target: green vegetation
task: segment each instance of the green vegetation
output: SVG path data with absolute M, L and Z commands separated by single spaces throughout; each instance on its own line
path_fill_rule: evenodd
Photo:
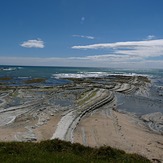
M 149 78 L 145 76 L 138 76 L 138 81 L 142 81 L 147 83 L 151 83 L 151 82 Z
M 96 90 L 91 90 L 91 93 L 90 91 L 86 92 L 85 92 L 82 94 L 81 95 L 79 99 L 78 98 L 78 103 L 79 105 L 83 105 L 84 104 L 92 98 L 96 96 L 97 90 L 95 89 Z M 90 93 L 90 94 L 89 95 L 89 93 Z
M 57 139 L 53 140 L 51 140 L 43 141 L 39 143 L 25 142 L 1 142 L 0 145 L 0 162 L 7 163 L 14 163 L 12 162 L 19 163 L 109 163 L 107 162 L 115 163 L 113 162 L 120 163 L 149 163 L 150 161 L 143 157 L 139 155 L 135 154 L 126 154 L 124 151 L 111 148 L 112 147 L 107 147 L 95 148 L 85 147 L 79 144 L 72 144 L 69 142 L 62 141 Z
M 66 78 L 66 79 L 71 81 L 76 84 L 86 83 L 89 84 L 94 83 L 92 80 L 92 78 Z
M 26 84 L 40 83 L 45 82 L 47 80 L 44 78 L 33 78 L 35 79 L 30 79 L 23 82 Z
M 7 81 L 13 79 L 10 77 L 0 77 L 0 80 L 3 81 Z

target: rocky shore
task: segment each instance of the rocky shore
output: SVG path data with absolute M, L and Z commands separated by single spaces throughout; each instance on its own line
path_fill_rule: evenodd
M 78 142 L 87 146 L 96 146 L 109 145 L 133 153 L 138 153 L 145 156 L 154 161 L 154 160 L 163 161 L 163 136 L 163 100 L 160 94 L 153 86 L 150 80 L 144 76 L 127 76 L 114 75 L 106 77 L 75 79 L 76 78 L 67 79 L 73 81 L 69 84 L 61 86 L 52 87 L 11 86 L 1 86 L 0 93 L 0 141 L 38 141 L 57 138 L 73 142 Z

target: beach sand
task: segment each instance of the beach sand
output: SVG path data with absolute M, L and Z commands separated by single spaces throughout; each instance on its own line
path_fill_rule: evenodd
M 82 119 L 76 129 L 74 133 L 74 142 L 77 142 L 87 146 L 97 147 L 106 145 L 107 146 L 115 147 L 116 148 L 121 149 L 129 153 L 137 153 L 142 155 L 150 159 L 151 160 L 155 160 L 157 159 L 163 162 L 163 136 L 159 134 L 154 133 L 147 128 L 142 121 L 139 121 L 136 117 L 129 115 L 125 114 L 112 110 L 102 109 L 104 110 L 94 112 L 94 113 L 87 116 Z

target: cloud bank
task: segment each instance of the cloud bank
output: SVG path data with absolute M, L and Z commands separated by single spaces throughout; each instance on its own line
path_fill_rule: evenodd
M 45 46 L 44 47 L 44 42 L 40 39 L 34 39 L 36 40 L 31 40 L 25 41 L 21 44 L 19 45 L 26 48 L 44 48 Z
M 91 62 L 93 62 L 104 65 L 107 65 L 111 67 L 126 67 L 124 66 L 131 67 L 141 67 L 146 68 L 144 67 L 158 68 L 162 68 L 161 64 L 163 63 L 163 39 L 158 39 L 152 40 L 156 36 L 150 35 L 149 35 L 147 40 L 141 41 L 128 41 L 124 42 L 104 43 L 87 45 L 73 46 L 72 45 L 72 49 L 85 50 L 93 50 L 93 53 L 100 49 L 105 51 L 106 52 L 104 54 L 91 55 L 83 57 L 73 57 L 72 59 L 80 60 L 84 60 L 84 61 L 88 60 Z M 106 53 L 107 50 L 109 52 L 107 53 Z
M 127 59 L 131 58 L 138 59 L 145 59 L 145 58 L 162 56 L 163 54 L 163 39 L 160 39 L 156 40 L 152 40 L 138 41 L 122 42 L 108 43 L 100 44 L 96 44 L 80 46 L 73 46 L 72 49 L 83 49 L 87 50 L 90 49 L 95 50 L 99 49 L 112 50 L 112 54 L 108 54 L 107 56 L 111 56 L 117 58 L 117 55 L 119 58 L 123 58 Z M 99 57 L 100 59 L 100 54 Z
M 101 67 L 120 68 L 132 68 L 136 69 L 145 68 L 162 68 L 163 62 L 163 60 L 142 60 L 136 61 L 128 58 L 124 58 L 121 56 L 120 55 L 116 57 L 113 55 L 108 54 L 110 55 L 105 54 L 107 55 L 98 55 L 83 57 L 69 57 L 65 58 L 53 57 L 49 58 L 33 57 L 1 57 L 0 55 L 0 64 L 3 65 L 10 65 L 35 66 L 65 66 L 84 67 Z

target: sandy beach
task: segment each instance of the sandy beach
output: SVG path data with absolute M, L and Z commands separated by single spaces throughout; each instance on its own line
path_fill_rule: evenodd
M 137 153 L 142 155 L 152 160 L 157 160 L 163 161 L 163 137 L 161 134 L 157 134 L 152 132 L 146 127 L 144 123 L 133 116 L 121 113 L 118 112 L 113 110 L 109 110 L 106 108 L 96 112 L 82 119 L 80 123 L 77 127 L 74 134 L 74 141 L 82 144 L 88 146 L 98 147 L 102 145 L 107 146 L 109 146 L 124 150 L 129 153 Z

